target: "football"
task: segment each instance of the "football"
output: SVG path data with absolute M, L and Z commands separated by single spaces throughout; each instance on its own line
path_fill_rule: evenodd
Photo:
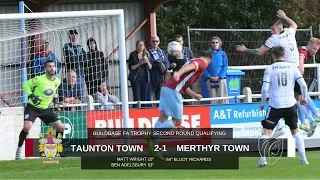
M 183 49 L 182 45 L 176 41 L 173 41 L 169 43 L 167 47 L 167 51 L 170 55 L 175 56 L 177 54 L 181 54 Z

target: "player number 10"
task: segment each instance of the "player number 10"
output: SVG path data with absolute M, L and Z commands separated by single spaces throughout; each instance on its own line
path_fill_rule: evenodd
M 162 146 L 156 145 L 154 145 L 154 151 L 167 151 L 166 146 L 167 145 L 160 145 Z
M 283 86 L 281 87 L 287 86 L 288 79 L 287 75 L 288 74 L 283 72 L 279 72 L 275 75 L 277 75 L 278 87 L 280 87 Z

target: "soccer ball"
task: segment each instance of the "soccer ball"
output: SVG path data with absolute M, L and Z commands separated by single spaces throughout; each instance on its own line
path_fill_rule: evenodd
M 174 56 L 178 54 L 181 54 L 183 49 L 182 45 L 176 41 L 173 41 L 169 43 L 167 47 L 167 51 L 170 55 Z

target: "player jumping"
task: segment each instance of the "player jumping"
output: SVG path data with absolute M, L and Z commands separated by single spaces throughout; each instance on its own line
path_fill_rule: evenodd
M 317 123 L 315 122 L 320 122 L 320 115 L 317 111 L 315 104 L 311 98 L 309 94 L 308 93 L 307 100 L 308 102 L 306 106 L 308 110 L 306 114 L 299 109 L 298 108 L 298 113 L 300 121 L 301 121 L 300 128 L 301 129 L 308 132 L 307 136 L 310 137 L 314 134 L 316 127 L 317 129 Z M 304 63 L 307 61 L 308 57 L 314 56 L 317 52 L 319 50 L 320 44 L 320 40 L 316 38 L 311 38 L 313 39 L 310 39 L 307 46 L 303 46 L 298 49 L 299 53 L 299 60 L 300 66 L 299 64 L 299 69 L 302 75 L 304 74 Z M 296 92 L 299 100 L 301 98 L 301 94 L 300 89 L 297 89 Z M 314 119 L 312 115 L 310 115 L 310 110 L 312 113 L 316 118 Z M 309 121 L 306 121 L 305 119 L 306 115 Z
M 60 135 L 63 136 L 64 126 L 53 111 L 49 106 L 53 100 L 54 104 L 58 103 L 58 99 L 56 97 L 57 88 L 60 86 L 61 82 L 55 75 L 56 69 L 54 60 L 47 60 L 44 65 L 46 71 L 44 75 L 34 77 L 34 78 L 29 80 L 23 84 L 23 88 L 27 95 L 29 99 L 24 111 L 24 125 L 19 137 L 18 147 L 16 153 L 16 160 L 21 160 L 21 148 L 25 140 L 28 133 L 37 117 L 39 117 L 45 124 L 50 126 L 56 129 L 56 136 Z
M 212 58 L 212 53 L 209 51 L 203 51 L 198 58 L 193 59 L 187 62 L 179 71 L 175 72 L 169 80 L 163 84 L 160 95 L 160 102 L 159 106 L 160 114 L 159 118 L 154 127 L 155 128 L 168 129 L 172 129 L 178 126 L 182 123 L 183 109 L 182 95 L 186 93 L 193 98 L 199 100 L 203 97 L 202 96 L 192 91 L 189 87 L 191 85 L 198 79 L 200 78 L 207 67 L 210 63 Z M 158 152 L 154 152 L 154 144 L 157 144 L 155 140 L 159 137 L 152 135 L 150 136 L 146 136 L 147 141 L 149 150 L 154 156 L 159 158 L 159 159 L 163 160 L 162 155 Z M 170 115 L 173 119 L 168 119 Z
M 263 110 L 266 103 L 267 95 L 269 92 L 269 105 L 265 119 L 261 123 L 263 127 L 262 138 L 270 138 L 273 130 L 280 119 L 284 117 L 285 124 L 289 126 L 291 133 L 295 139 L 297 148 L 300 154 L 300 160 L 301 164 L 309 164 L 306 157 L 305 152 L 304 140 L 300 134 L 299 130 L 297 125 L 298 119 L 295 95 L 294 88 L 296 82 L 301 86 L 302 97 L 300 101 L 301 104 L 306 104 L 307 94 L 307 85 L 298 69 L 295 64 L 289 63 L 284 61 L 285 57 L 285 49 L 280 46 L 276 47 L 273 47 L 271 51 L 273 57 L 274 63 L 266 68 L 264 73 L 262 90 L 261 91 L 262 96 L 261 100 L 260 109 Z M 258 162 L 257 167 L 262 167 L 267 165 L 266 157 L 262 156 Z
M 277 17 L 285 21 L 289 24 L 289 28 L 283 28 L 283 23 L 280 21 L 276 21 L 271 28 L 272 35 L 267 39 L 264 45 L 257 49 L 249 49 L 242 45 L 237 45 L 236 50 L 239 52 L 246 52 L 255 54 L 259 55 L 263 55 L 273 47 L 280 46 L 284 47 L 285 51 L 285 55 L 284 59 L 286 62 L 294 64 L 298 69 L 299 65 L 299 54 L 295 36 L 297 29 L 297 24 L 293 20 L 286 16 L 285 12 L 282 10 L 277 10 Z M 278 137 L 284 134 L 283 125 L 279 121 L 275 131 L 273 137 Z M 300 104 L 298 95 L 296 96 L 298 109 L 305 114 L 308 113 L 308 109 L 304 106 Z M 294 89 L 297 90 L 300 88 L 297 82 Z M 311 134 L 311 127 L 309 131 Z M 298 93 L 300 92 L 295 92 Z

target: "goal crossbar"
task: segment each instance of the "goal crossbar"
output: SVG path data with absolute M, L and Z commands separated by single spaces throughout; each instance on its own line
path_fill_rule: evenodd
M 0 19 L 1 20 L 12 20 L 31 19 L 35 19 L 54 18 L 75 17 L 81 17 L 100 16 L 118 16 L 123 16 L 124 12 L 123 9 L 115 9 L 113 10 L 105 10 L 85 11 L 74 11 L 54 12 L 49 12 L 29 13 L 17 13 L 5 14 L 1 14 Z

